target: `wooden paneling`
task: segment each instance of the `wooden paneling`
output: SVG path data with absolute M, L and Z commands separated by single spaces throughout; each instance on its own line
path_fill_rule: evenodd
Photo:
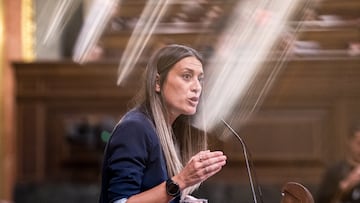
M 329 60 L 317 59 L 300 59 L 289 61 L 283 68 L 258 111 L 251 118 L 246 124 L 239 127 L 236 121 L 231 122 L 247 144 L 261 181 L 272 183 L 292 180 L 307 181 L 316 184 L 326 164 L 342 157 L 346 149 L 343 145 L 352 122 L 360 119 L 360 59 L 348 57 Z M 142 68 L 130 75 L 128 83 L 121 87 L 116 86 L 117 63 L 96 63 L 84 65 L 78 65 L 70 62 L 56 63 L 16 63 L 17 96 L 18 162 L 18 181 L 62 180 L 79 181 L 98 181 L 102 148 L 92 148 L 92 145 L 79 145 L 69 142 L 69 123 L 83 121 L 93 127 L 106 118 L 113 118 L 116 122 L 128 108 L 132 97 L 138 90 Z M 235 138 L 229 135 L 227 139 L 215 139 L 210 147 L 223 150 L 229 157 L 228 166 L 213 180 L 230 181 L 245 181 L 245 165 L 241 145 Z
M 118 87 L 116 83 L 117 75 L 117 64 L 94 64 L 80 65 L 69 62 L 57 63 L 48 63 L 16 63 L 17 92 L 16 96 L 17 106 L 17 118 L 18 137 L 17 141 L 18 151 L 18 181 L 68 180 L 81 181 L 96 181 L 99 174 L 102 148 L 91 148 L 69 143 L 67 135 L 70 126 L 68 121 L 80 121 L 92 119 L 90 125 L 96 126 L 104 119 L 111 118 L 117 121 L 130 104 L 131 99 L 138 91 L 142 70 L 138 70 L 131 74 L 127 83 L 131 88 Z
M 350 132 L 350 128 L 354 123 L 359 121 L 360 97 L 360 59 L 348 57 L 333 59 L 315 59 L 307 58 L 290 60 L 283 68 L 260 107 L 245 124 L 232 121 L 232 125 L 246 143 L 254 161 L 260 181 L 279 183 L 294 180 L 315 184 L 319 182 L 325 166 L 345 156 L 346 148 L 346 138 Z M 241 145 L 234 137 L 227 132 L 227 138 L 222 146 L 224 151 L 228 156 L 230 166 L 225 168 L 217 178 L 221 180 L 246 182 L 246 178 L 245 161 Z M 235 111 L 233 114 L 235 118 L 241 112 Z
M 252 152 L 252 157 L 254 161 L 261 162 L 273 163 L 288 162 L 305 161 L 313 163 L 320 162 L 322 157 L 322 142 L 326 137 L 323 131 L 326 124 L 326 112 L 319 110 L 264 110 L 257 113 L 239 132 L 242 137 L 246 142 L 248 147 Z M 243 155 L 242 148 L 239 142 L 233 136 L 229 135 L 231 138 L 226 141 L 225 149 L 225 153 L 228 154 L 230 160 L 243 160 Z
M 330 59 L 332 58 L 314 59 L 301 59 L 289 61 L 280 74 L 281 79 L 277 79 L 269 96 L 270 101 L 276 100 L 276 98 L 299 100 L 301 102 L 307 101 L 311 102 L 315 102 L 316 100 L 320 100 L 325 103 L 332 102 L 328 99 L 335 99 L 339 97 L 358 97 L 360 94 L 360 85 L 359 81 L 360 73 L 359 69 L 360 65 L 360 59 L 357 57 L 348 57 L 344 58 L 338 58 Z
M 354 42 L 359 40 L 360 38 L 360 31 L 357 27 L 353 26 L 348 26 L 350 27 L 345 27 L 340 29 L 335 27 L 323 28 L 320 27 L 311 29 L 305 29 L 300 32 L 297 40 L 312 41 L 318 42 L 321 49 L 347 49 L 349 45 L 350 42 Z
M 360 2 L 357 0 L 349 0 L 345 1 L 337 0 L 324 0 L 319 3 L 316 7 L 316 9 L 319 15 L 336 15 L 352 17 L 359 17 L 360 13 L 359 12 L 360 6 Z

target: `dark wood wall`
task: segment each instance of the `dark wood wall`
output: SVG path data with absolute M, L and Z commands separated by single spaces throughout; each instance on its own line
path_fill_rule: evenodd
M 356 58 L 341 58 L 332 60 L 292 60 L 283 69 L 260 108 L 240 131 L 251 152 L 260 181 L 268 183 L 280 183 L 291 180 L 316 184 L 326 165 L 342 157 L 345 151 L 345 140 L 352 122 L 360 119 L 360 60 Z M 69 137 L 70 128 L 84 123 L 94 127 L 109 118 L 117 121 L 130 105 L 132 96 L 137 92 L 141 71 L 132 74 L 126 85 L 122 87 L 116 86 L 117 72 L 117 64 L 94 63 L 86 65 L 80 65 L 69 62 L 57 63 L 41 62 L 37 63 L 14 63 L 17 80 L 17 123 L 18 181 L 47 181 L 51 180 L 74 181 L 98 181 L 103 146 L 99 140 L 99 130 L 92 142 L 77 142 Z M 232 137 L 225 140 L 212 139 L 211 148 L 223 150 L 229 157 L 228 166 L 213 180 L 230 181 L 245 181 L 247 176 L 239 171 L 245 167 L 241 145 Z
M 360 60 L 356 58 L 338 58 L 340 59 L 294 60 L 289 62 L 283 69 L 258 112 L 254 115 L 244 127 L 240 128 L 240 133 L 251 149 L 260 180 L 280 183 L 291 180 L 295 180 L 316 185 L 320 181 L 324 168 L 338 159 L 343 158 L 346 152 L 346 140 L 352 125 L 360 120 L 359 107 L 360 97 Z M 230 156 L 231 160 L 243 160 L 242 149 L 235 138 L 225 142 L 224 151 Z M 230 172 L 228 180 L 237 180 Z M 229 167 L 229 170 L 235 172 L 238 166 Z
M 18 170 L 18 181 L 44 181 L 59 180 L 92 181 L 96 180 L 99 173 L 99 164 L 101 160 L 102 148 L 99 132 L 94 132 L 96 137 L 88 137 L 93 136 L 89 130 L 93 130 L 107 119 L 118 120 L 125 110 L 136 90 L 138 78 L 131 78 L 127 88 L 116 87 L 117 69 L 117 64 L 91 64 L 83 66 L 69 62 L 49 63 L 15 64 L 17 83 L 17 128 Z M 108 131 L 112 129 L 102 129 Z

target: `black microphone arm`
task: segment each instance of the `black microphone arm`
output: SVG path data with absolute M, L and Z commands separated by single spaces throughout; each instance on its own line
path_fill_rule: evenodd
M 250 184 L 253 198 L 254 199 L 254 203 L 257 203 L 257 199 L 255 191 L 255 189 L 252 177 L 253 177 L 251 173 L 251 169 L 249 160 L 246 146 L 244 141 L 243 140 L 233 128 L 223 119 L 221 119 L 222 121 L 225 125 L 235 136 L 240 142 L 242 146 L 245 159 L 247 172 L 248 174 Z

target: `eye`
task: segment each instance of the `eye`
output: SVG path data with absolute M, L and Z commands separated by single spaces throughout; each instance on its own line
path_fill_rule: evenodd
M 202 76 L 198 78 L 198 80 L 202 85 L 204 81 L 204 77 Z
M 182 74 L 184 75 L 182 76 L 184 80 L 188 81 L 191 80 L 192 76 L 192 74 L 188 73 L 184 73 L 186 74 Z

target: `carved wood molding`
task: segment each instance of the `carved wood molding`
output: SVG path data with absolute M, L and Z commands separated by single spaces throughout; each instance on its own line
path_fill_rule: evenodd
M 18 99 L 27 98 L 39 99 L 74 98 L 128 98 L 133 96 L 137 91 L 140 85 L 140 81 L 142 70 L 135 71 L 130 76 L 124 86 L 116 86 L 117 74 L 117 64 L 113 63 L 98 63 L 83 65 L 81 65 L 69 62 L 67 63 L 15 63 L 17 82 L 17 95 Z
M 360 58 L 353 58 L 345 57 L 347 58 L 330 60 L 331 59 L 297 60 L 289 61 L 287 65 L 283 69 L 271 90 L 269 94 L 269 100 L 279 100 L 280 98 L 286 100 L 292 100 L 301 99 L 301 101 L 308 100 L 314 101 L 319 100 L 326 102 L 330 99 L 342 97 L 360 97 Z

